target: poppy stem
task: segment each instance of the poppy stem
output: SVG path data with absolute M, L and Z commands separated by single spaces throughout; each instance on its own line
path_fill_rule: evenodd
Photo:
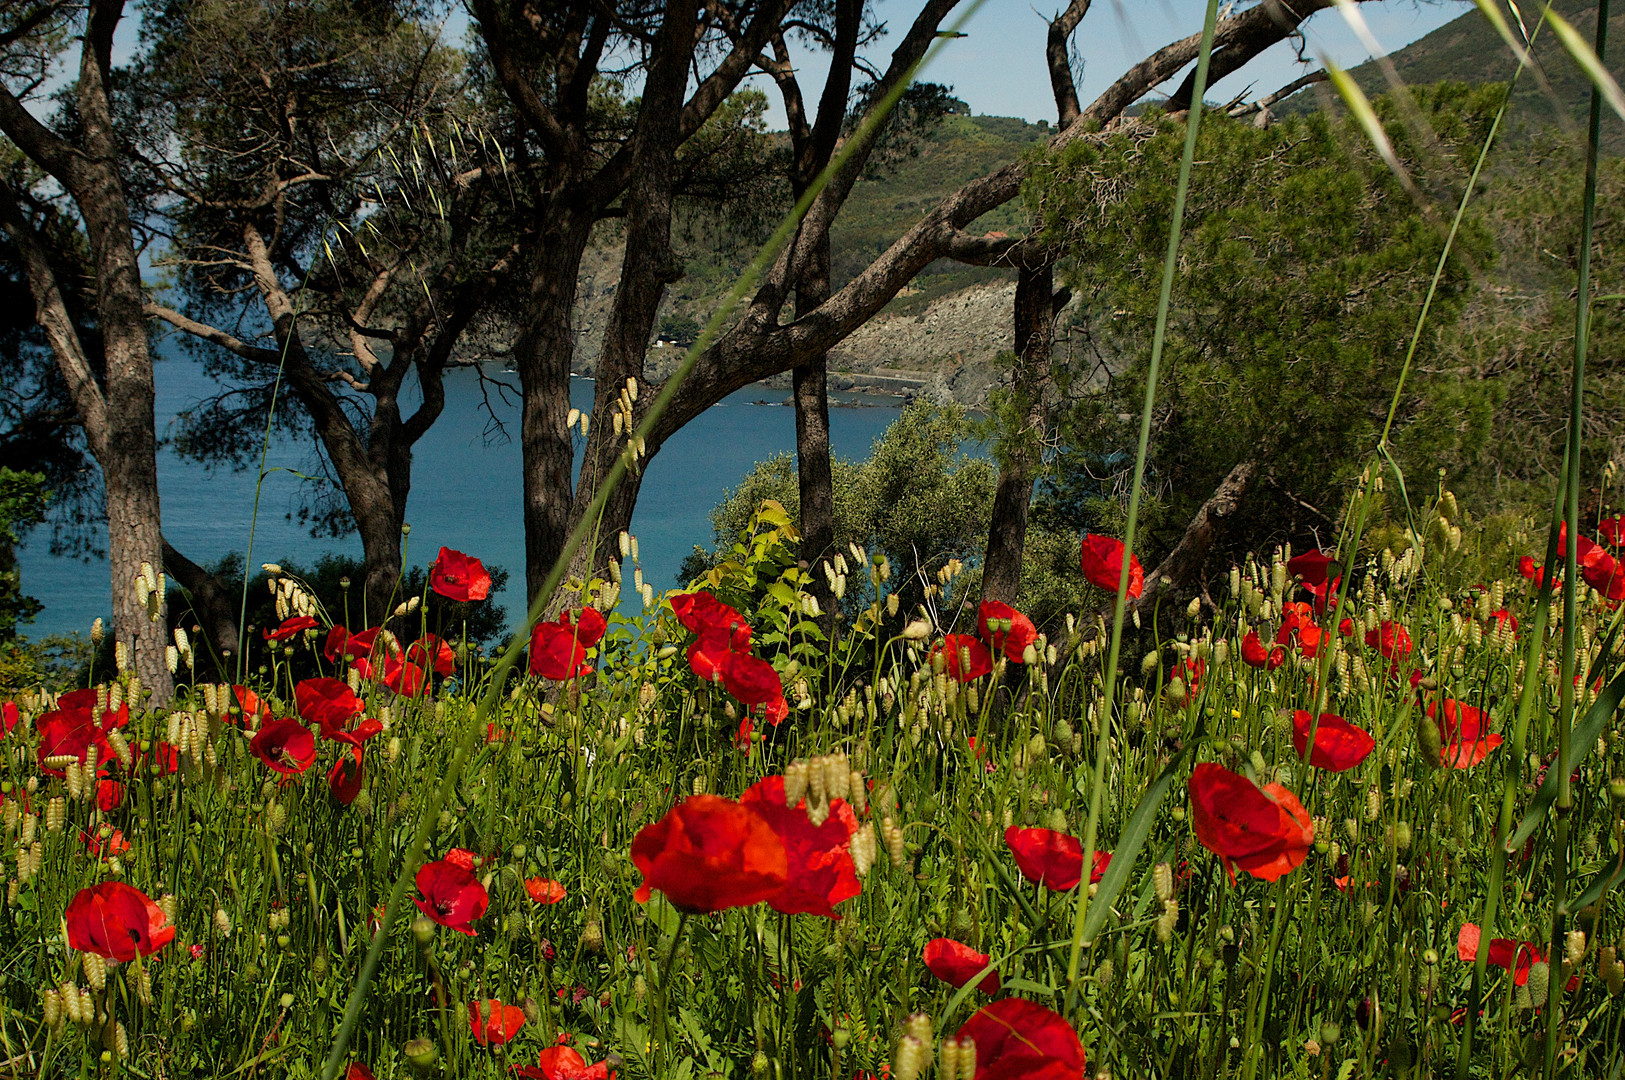
M 654 988 L 655 1024 L 658 1028 L 659 1041 L 651 1050 L 651 1057 L 657 1065 L 653 1075 L 663 1075 L 658 1066 L 660 1057 L 671 1044 L 670 1014 L 668 989 L 675 957 L 681 946 L 689 917 L 688 912 L 680 912 L 678 924 L 674 932 L 671 946 L 661 963 L 660 970 Z

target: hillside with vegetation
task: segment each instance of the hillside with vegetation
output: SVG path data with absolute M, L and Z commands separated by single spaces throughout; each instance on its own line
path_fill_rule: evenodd
M 1390 54 L 1391 73 L 1381 61 L 1372 60 L 1351 69 L 1351 75 L 1369 97 L 1392 90 L 1394 79 L 1408 87 L 1445 81 L 1488 82 L 1508 80 L 1518 63 L 1487 19 L 1470 6 L 1458 18 Z M 1522 78 L 1512 98 L 1504 144 L 1522 145 L 1542 136 L 1578 137 L 1585 123 L 1591 85 L 1548 29 L 1535 34 L 1532 52 L 1538 70 Z M 1596 0 L 1557 0 L 1551 6 L 1590 42 L 1595 29 Z M 1335 95 L 1328 84 L 1318 84 L 1290 98 L 1278 111 L 1303 111 L 1333 104 Z M 1611 153 L 1625 152 L 1625 125 L 1605 123 L 1602 148 Z M 1610 19 L 1609 38 L 1615 43 L 1625 40 L 1625 13 L 1616 6 Z M 1617 80 L 1625 79 L 1625 51 L 1613 48 L 1607 66 Z M 1527 5 L 1528 30 L 1532 31 L 1542 5 Z

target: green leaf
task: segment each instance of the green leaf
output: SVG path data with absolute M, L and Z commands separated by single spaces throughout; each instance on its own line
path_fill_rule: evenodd
M 1564 912 L 1569 913 L 1583 909 L 1594 904 L 1608 892 L 1625 882 L 1625 847 L 1615 853 L 1611 861 L 1584 892 L 1564 906 Z
M 1182 751 L 1163 769 L 1139 801 L 1127 822 L 1112 855 L 1112 860 L 1100 882 L 1096 893 L 1090 900 L 1083 928 L 1082 940 L 1086 946 L 1092 942 L 1102 927 L 1116 899 L 1127 884 L 1135 862 L 1153 827 L 1156 813 L 1177 776 L 1183 769 L 1185 755 Z
M 1588 710 L 1581 722 L 1574 726 L 1571 736 L 1571 766 L 1577 769 L 1594 747 L 1602 731 L 1607 728 L 1625 696 L 1625 674 L 1620 674 L 1607 686 Z M 1556 767 L 1550 767 L 1528 810 L 1505 846 L 1508 852 L 1516 851 L 1545 819 L 1557 796 L 1559 777 Z

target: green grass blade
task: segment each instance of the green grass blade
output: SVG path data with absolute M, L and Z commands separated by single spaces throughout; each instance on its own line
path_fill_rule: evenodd
M 1168 764 L 1151 784 L 1131 814 L 1112 854 L 1112 860 L 1098 885 L 1083 925 L 1084 942 L 1086 946 L 1092 943 L 1102 928 L 1115 900 L 1129 882 L 1135 863 L 1155 824 L 1156 815 L 1174 782 L 1184 769 L 1186 756 L 1181 752 Z M 1194 738 L 1188 742 L 1194 746 L 1198 740 Z
M 1571 770 L 1585 760 L 1595 746 L 1603 731 L 1607 730 L 1625 698 L 1625 673 L 1616 677 L 1603 691 L 1571 733 Z M 1559 773 L 1554 763 L 1548 770 L 1520 824 L 1504 845 L 1506 852 L 1516 851 L 1546 819 L 1559 794 Z
M 1604 65 L 1597 52 L 1584 39 L 1573 26 L 1554 11 L 1548 9 L 1545 15 L 1562 45 L 1579 66 L 1601 96 L 1616 114 L 1625 120 L 1625 93 Z M 1605 14 L 1608 6 L 1604 3 L 1599 10 Z

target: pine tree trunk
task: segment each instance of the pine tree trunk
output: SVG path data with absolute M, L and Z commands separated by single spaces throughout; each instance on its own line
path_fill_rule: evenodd
M 120 148 L 109 104 L 110 72 L 102 70 L 102 53 L 123 8 L 118 2 L 92 4 L 76 95 L 86 154 L 72 193 L 85 225 L 97 287 L 97 314 L 103 340 L 106 432 L 100 457 L 106 496 L 114 632 L 130 651 L 130 663 L 157 707 L 168 704 L 174 687 L 166 658 L 168 632 L 160 589 L 156 619 L 139 600 L 134 582 L 146 565 L 156 572 L 163 564 L 156 452 L 154 379 L 143 306 L 145 300 L 125 192 L 117 168 Z
M 834 552 L 835 541 L 834 509 L 827 386 L 827 354 L 820 354 L 793 370 L 802 559 L 809 565 L 812 579 L 809 589 L 824 612 L 819 622 L 826 636 L 834 635 L 836 602 L 821 565 Z M 829 297 L 830 244 L 826 233 L 821 239 L 804 275 L 797 285 L 795 310 L 798 318 L 815 309 Z
M 520 427 L 527 598 L 534 600 L 560 555 L 568 535 L 573 499 L 573 443 L 568 420 L 571 364 L 575 353 L 574 307 L 581 260 L 590 233 L 591 219 L 571 207 L 545 216 L 549 228 L 537 248 L 537 262 L 530 289 L 531 317 L 514 350 L 521 383 L 522 407 Z
M 982 600 L 1013 603 L 1020 587 L 1025 538 L 1034 482 L 1042 460 L 1043 440 L 1046 424 L 1044 397 L 1048 388 L 1053 317 L 1053 266 L 1046 264 L 1038 268 L 1019 270 L 1014 308 L 1016 360 L 1013 396 L 1022 427 L 1005 439 L 999 458 L 1000 469 L 992 509 L 983 571 Z

